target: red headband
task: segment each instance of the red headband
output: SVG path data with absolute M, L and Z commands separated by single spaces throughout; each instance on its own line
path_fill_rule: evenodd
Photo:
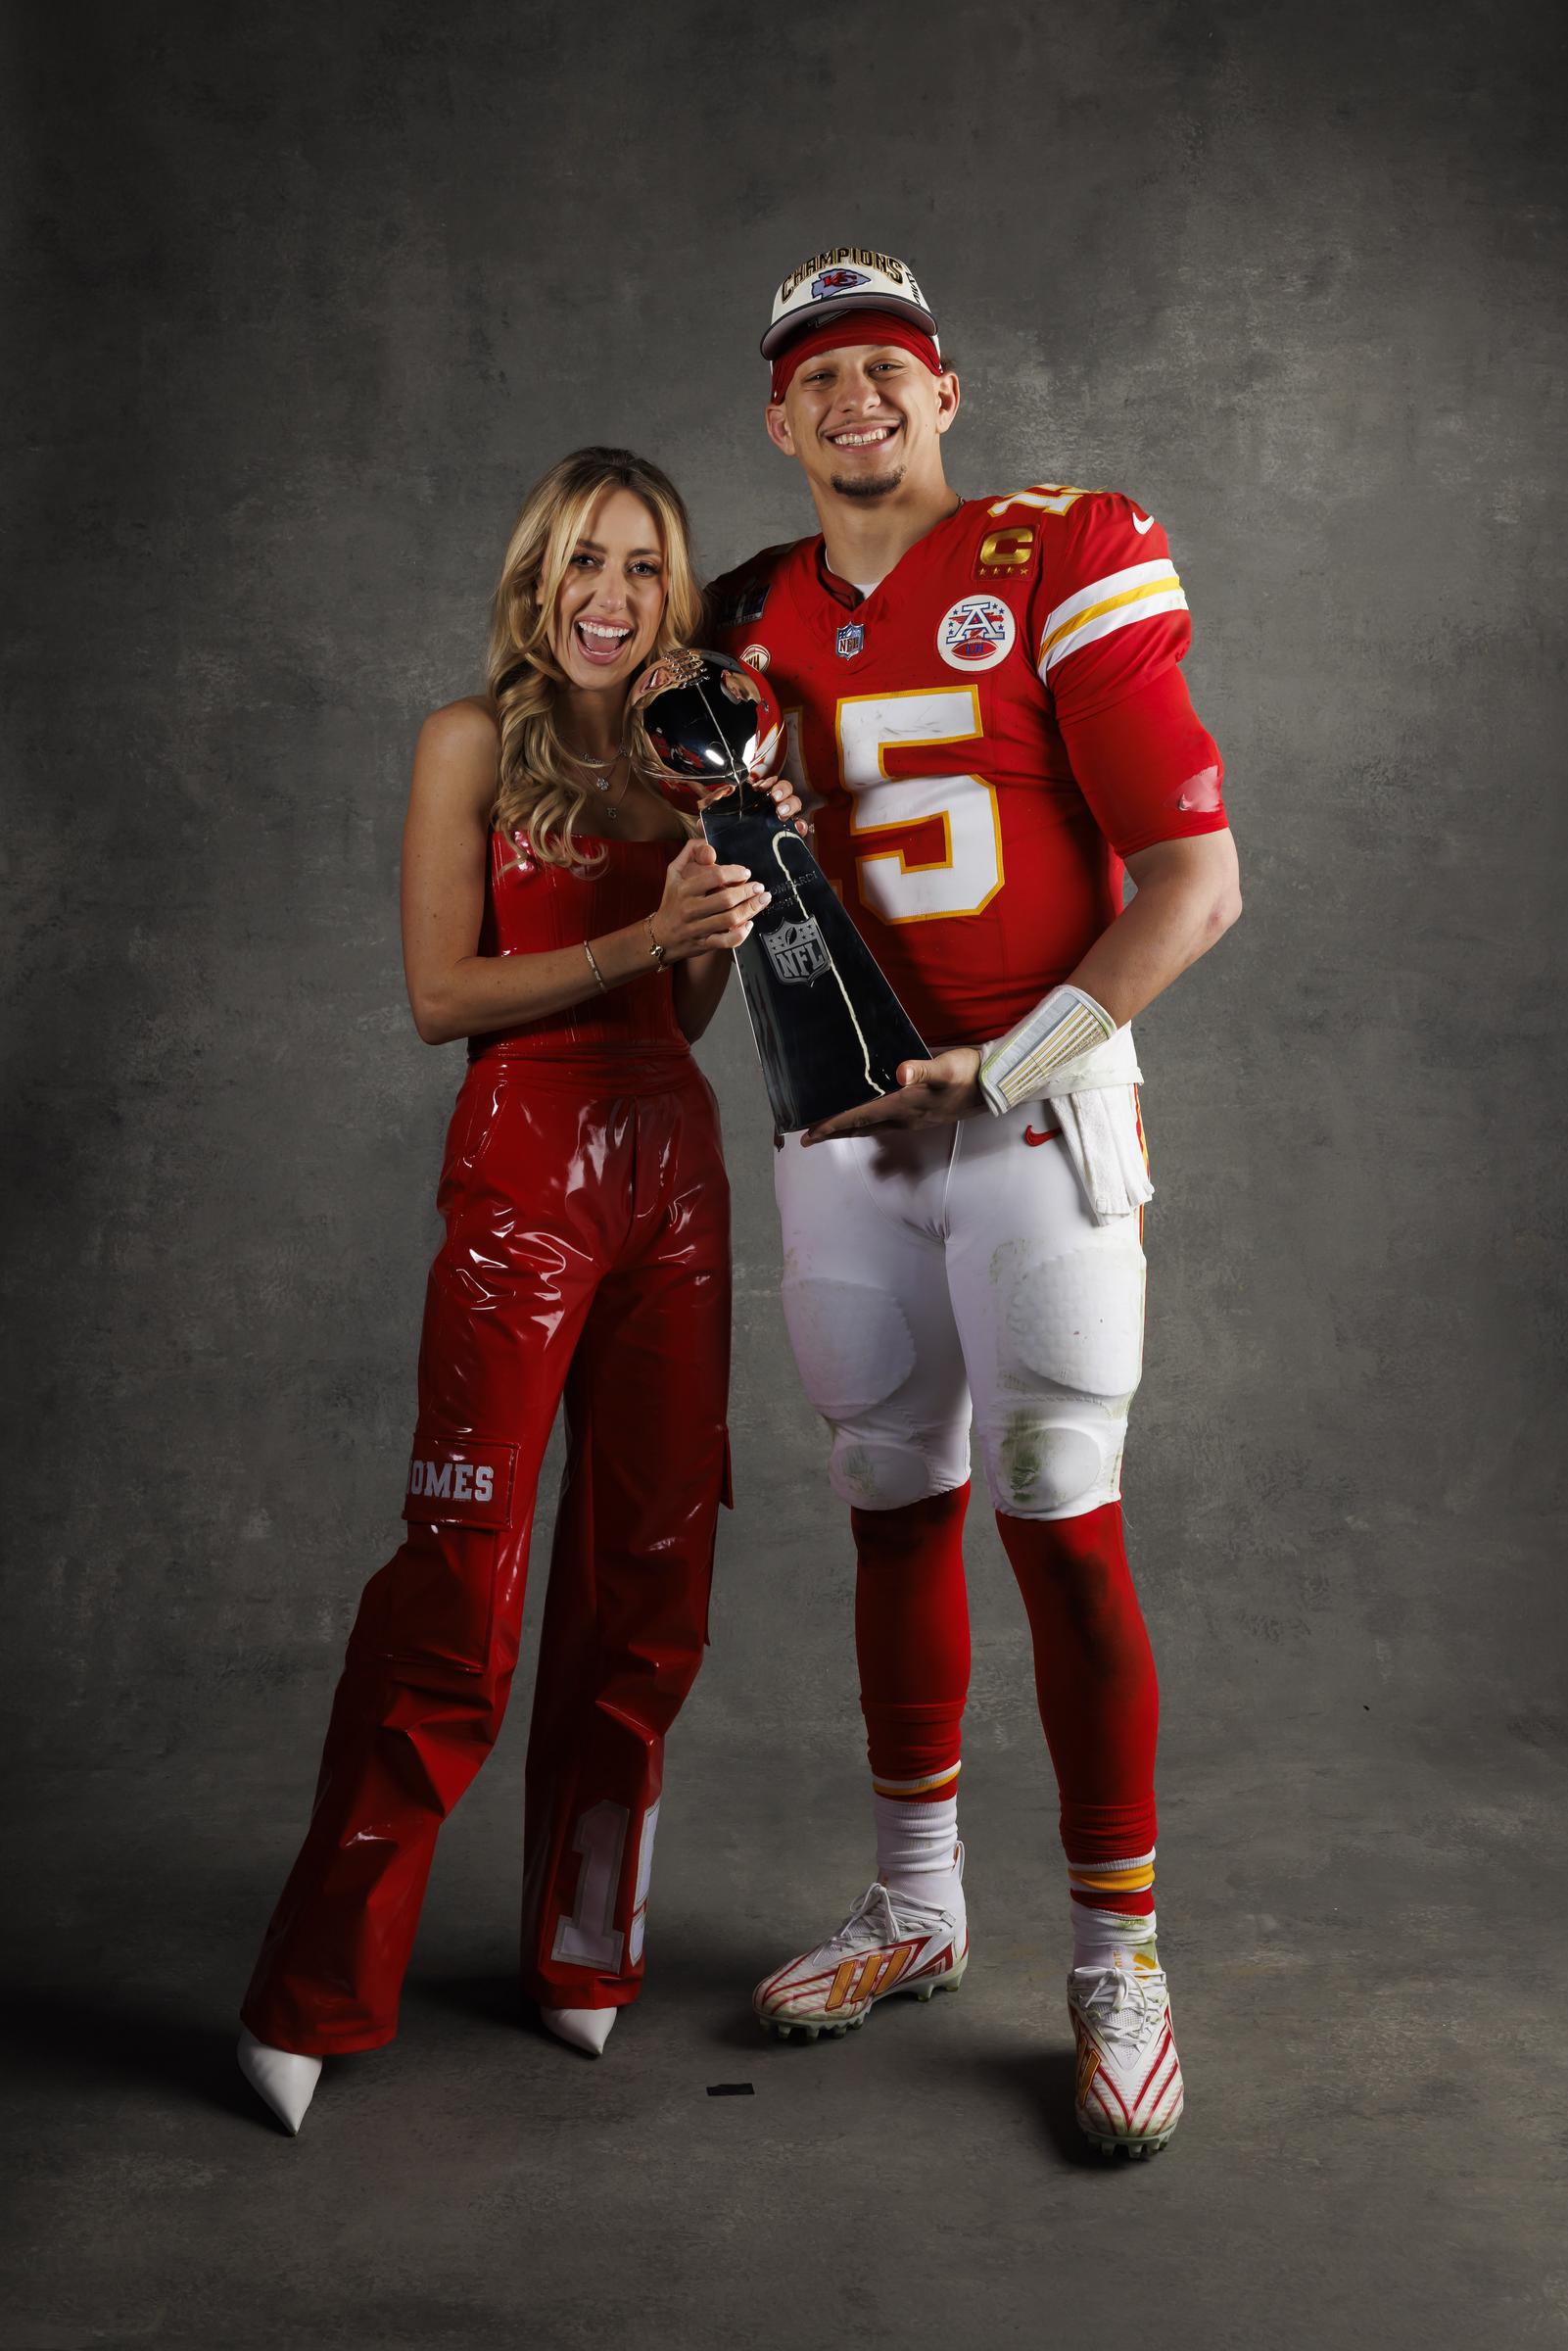
M 827 321 L 787 345 L 773 360 L 771 401 L 782 402 L 794 372 L 805 360 L 834 349 L 891 344 L 909 351 L 935 374 L 943 373 L 943 362 L 933 337 L 892 312 L 865 308 Z

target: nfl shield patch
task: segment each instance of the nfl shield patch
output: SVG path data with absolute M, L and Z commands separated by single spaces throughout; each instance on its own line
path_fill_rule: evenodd
M 863 650 L 865 636 L 864 624 L 848 623 L 839 628 L 836 635 L 835 648 L 837 654 L 844 658 L 853 658 Z
M 830 959 L 826 945 L 816 922 L 809 917 L 796 922 L 785 921 L 771 932 L 763 934 L 763 942 L 780 981 L 791 984 L 808 983 L 830 968 Z

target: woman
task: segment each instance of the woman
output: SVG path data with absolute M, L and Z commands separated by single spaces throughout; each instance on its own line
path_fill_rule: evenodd
M 486 696 L 456 700 L 426 719 L 416 752 L 404 847 L 403 923 L 407 986 L 419 1035 L 433 1044 L 467 1036 L 471 1059 L 449 1133 L 438 1201 L 448 1229 L 428 1285 L 404 1545 L 364 1589 L 333 1707 L 310 1827 L 268 1931 L 243 2009 L 242 2069 L 289 2129 L 297 2132 L 326 2056 L 390 2040 L 438 1829 L 494 1744 L 515 1665 L 537 1474 L 558 1402 L 565 1396 L 569 1460 L 555 1536 L 527 1764 L 522 1980 L 553 2033 L 596 2056 L 620 2007 L 637 1996 L 665 1735 L 695 1676 L 705 1634 L 717 1508 L 727 1486 L 728 1198 L 712 1094 L 688 1049 L 709 1021 L 765 892 L 741 868 L 723 866 L 636 765 L 627 741 L 628 690 L 649 659 L 695 635 L 700 609 L 682 501 L 659 470 L 624 452 L 590 448 L 551 467 L 524 504 L 495 599 Z

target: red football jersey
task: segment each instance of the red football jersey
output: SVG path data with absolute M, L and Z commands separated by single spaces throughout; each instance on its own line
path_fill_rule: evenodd
M 827 571 L 821 537 L 766 551 L 713 585 L 710 608 L 719 645 L 764 670 L 790 727 L 790 769 L 815 819 L 817 855 L 929 1046 L 985 1042 L 1003 1033 L 1074 966 L 1122 905 L 1122 858 L 1158 840 L 1223 828 L 1218 754 L 1197 720 L 1175 669 L 1191 641 L 1186 601 L 1161 526 L 1117 493 L 1043 487 L 966 501 L 908 552 L 865 600 Z

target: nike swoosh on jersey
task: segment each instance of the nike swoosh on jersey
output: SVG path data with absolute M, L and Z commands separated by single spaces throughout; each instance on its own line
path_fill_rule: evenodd
M 1048 1129 L 1041 1132 L 1034 1131 L 1031 1127 L 1025 1127 L 1023 1137 L 1026 1144 L 1037 1147 L 1061 1135 L 1061 1129 Z
M 1140 517 L 1135 512 L 1131 517 L 1133 528 L 1140 535 L 1145 535 L 1153 526 L 1154 517 L 1150 516 Z

